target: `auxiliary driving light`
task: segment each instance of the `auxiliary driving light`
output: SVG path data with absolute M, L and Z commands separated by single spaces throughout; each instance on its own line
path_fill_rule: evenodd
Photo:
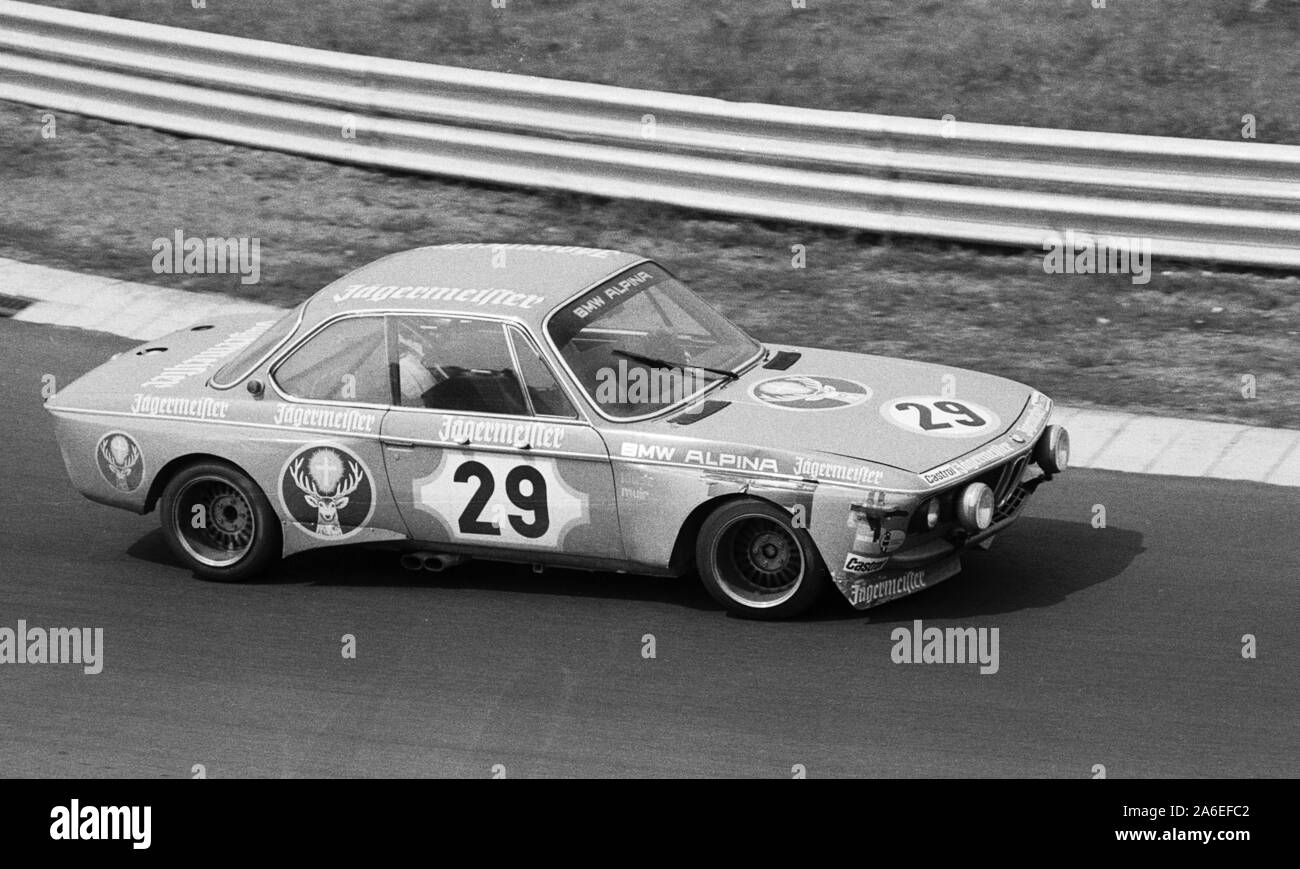
M 992 523 L 994 511 L 994 493 L 988 485 L 977 481 L 967 486 L 962 490 L 957 503 L 957 517 L 962 526 L 971 531 L 981 531 L 988 528 Z
M 1050 474 L 1058 473 L 1067 469 L 1069 461 L 1069 439 L 1068 432 L 1060 425 L 1049 425 L 1044 431 L 1035 446 L 1034 453 L 1034 460 L 1045 473 Z
M 926 524 L 929 529 L 933 529 L 939 524 L 940 518 L 940 502 L 938 498 L 932 498 L 928 501 L 926 515 Z

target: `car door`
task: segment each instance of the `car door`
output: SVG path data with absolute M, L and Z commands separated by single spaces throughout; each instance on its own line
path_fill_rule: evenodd
M 408 530 L 389 494 L 380 439 L 382 419 L 392 402 L 387 346 L 387 326 L 383 315 L 345 316 L 326 322 L 283 354 L 269 369 L 270 388 L 257 404 L 258 424 L 245 432 L 244 453 L 259 459 L 250 464 L 284 521 L 285 553 L 327 545 L 404 539 Z
M 611 465 L 603 439 L 582 415 L 534 345 L 519 328 L 500 320 L 452 314 L 390 314 L 390 367 L 396 403 L 383 420 L 381 438 L 392 493 L 413 538 L 452 551 L 552 563 L 618 562 L 623 556 Z

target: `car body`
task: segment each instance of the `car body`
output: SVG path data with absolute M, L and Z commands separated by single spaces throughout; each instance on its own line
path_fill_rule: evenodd
M 697 566 L 715 598 L 736 613 L 758 617 L 793 616 L 831 583 L 859 610 L 932 586 L 958 572 L 962 550 L 987 543 L 1017 518 L 1029 493 L 1067 464 L 1068 436 L 1048 422 L 1052 401 L 1026 385 L 974 371 L 870 355 L 759 343 L 702 302 L 661 267 L 640 256 L 609 250 L 541 245 L 452 244 L 394 254 L 345 275 L 278 320 L 249 315 L 201 323 L 119 354 L 47 400 L 70 479 L 91 500 L 145 514 L 161 504 L 163 525 L 175 553 L 203 577 L 242 580 L 294 552 L 357 542 L 401 549 L 406 567 L 439 569 L 469 558 L 676 576 Z

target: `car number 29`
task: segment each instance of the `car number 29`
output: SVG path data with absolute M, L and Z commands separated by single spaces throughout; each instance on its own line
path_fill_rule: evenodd
M 554 459 L 540 458 L 521 459 L 517 456 L 459 453 L 449 451 L 434 473 L 414 482 L 415 506 L 437 517 L 454 539 L 488 545 L 556 548 L 560 543 L 562 532 L 585 517 L 588 511 L 587 498 L 563 482 Z
M 932 436 L 952 438 L 961 438 L 987 434 L 1000 428 L 1000 421 L 996 414 L 986 407 L 967 400 L 937 396 L 905 396 L 885 402 L 881 407 L 882 416 L 897 426 L 911 432 Z

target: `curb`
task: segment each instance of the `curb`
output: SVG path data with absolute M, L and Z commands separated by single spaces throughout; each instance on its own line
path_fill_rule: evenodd
M 1300 486 L 1300 431 L 1295 430 L 1152 416 L 1109 410 L 1070 408 L 1057 405 L 1051 418 L 1071 431 L 1071 466 L 1136 473 L 1253 481 L 1288 486 Z M 12 317 L 17 320 L 98 330 L 145 341 L 187 326 L 205 317 L 249 313 L 276 314 L 283 308 L 212 294 L 176 290 L 0 259 L 0 293 L 32 301 Z
M 1300 431 L 1247 425 L 1151 416 L 1117 411 L 1072 408 L 1055 406 L 1051 420 L 1067 427 L 1071 437 L 1071 466 L 1137 473 L 1242 480 L 1300 487 Z
M 177 290 L 36 265 L 0 258 L 0 293 L 32 301 L 31 305 L 15 313 L 12 319 L 102 331 L 145 341 L 185 327 L 203 318 L 250 313 L 278 313 L 280 308 L 221 295 Z

